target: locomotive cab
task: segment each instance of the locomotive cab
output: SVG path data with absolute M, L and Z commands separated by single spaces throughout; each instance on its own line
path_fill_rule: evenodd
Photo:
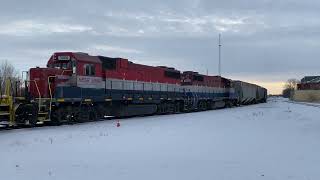
M 56 53 L 49 59 L 49 60 L 46 68 L 42 68 L 38 67 L 35 68 L 31 68 L 29 72 L 29 90 L 31 97 L 36 98 L 52 98 L 54 94 L 55 88 L 56 87 L 60 84 L 62 84 L 69 80 L 72 75 L 76 72 L 75 61 L 75 60 L 71 58 L 72 57 L 67 54 L 60 55 Z
M 73 55 L 73 53 L 54 53 L 54 55 L 52 55 L 47 64 L 47 65 L 48 68 L 52 68 L 62 70 L 63 74 L 61 75 L 67 75 L 76 74 L 77 72 L 77 61 Z
M 50 58 L 47 64 L 47 68 L 30 68 L 30 84 L 29 91 L 32 97 L 49 98 L 56 97 L 57 88 L 60 90 L 66 87 L 92 88 L 101 86 L 102 79 L 101 76 L 102 72 L 101 67 L 101 62 L 99 58 L 95 56 L 90 56 L 85 53 L 59 52 L 53 54 Z

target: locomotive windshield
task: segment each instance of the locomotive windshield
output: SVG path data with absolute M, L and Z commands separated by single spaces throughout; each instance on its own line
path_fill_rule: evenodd
M 59 69 L 70 69 L 71 65 L 70 67 L 70 62 L 56 62 L 58 63 L 49 64 L 48 67 Z

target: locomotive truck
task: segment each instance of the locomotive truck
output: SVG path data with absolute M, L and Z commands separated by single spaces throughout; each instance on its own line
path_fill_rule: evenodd
M 181 72 L 172 67 L 160 66 L 151 66 L 135 63 L 123 58 L 113 58 L 102 56 L 93 56 L 86 53 L 76 52 L 56 52 L 50 58 L 45 68 L 36 67 L 29 70 L 27 79 L 25 82 L 25 90 L 24 97 L 20 98 L 14 97 L 7 92 L 6 96 L 1 96 L 0 103 L 1 107 L 7 107 L 0 109 L 0 125 L 16 126 L 23 125 L 35 126 L 36 124 L 47 123 L 56 124 L 93 121 L 109 116 L 122 117 L 199 111 L 262 102 L 266 102 L 266 89 L 253 84 L 249 94 L 248 89 L 244 87 L 246 83 L 239 83 L 220 76 L 210 76 L 191 71 Z

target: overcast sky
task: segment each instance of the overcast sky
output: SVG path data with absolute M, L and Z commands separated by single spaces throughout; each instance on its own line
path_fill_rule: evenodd
M 132 1 L 110 0 L 49 0 L 0 0 L 0 61 L 9 60 L 20 70 L 26 70 L 31 67 L 38 66 L 44 66 L 53 52 L 58 51 L 80 51 L 95 55 L 101 55 L 128 58 L 132 61 L 152 65 L 161 65 L 172 66 L 180 70 L 193 70 L 204 74 L 208 68 L 209 74 L 216 75 L 218 71 L 218 34 L 222 33 L 222 75 L 230 78 L 244 80 L 267 86 L 271 93 L 279 93 L 282 87 L 281 83 L 290 78 L 301 78 L 305 75 L 311 75 L 320 74 L 320 21 L 319 17 L 320 1 L 312 0 L 222 0 L 139 0 Z

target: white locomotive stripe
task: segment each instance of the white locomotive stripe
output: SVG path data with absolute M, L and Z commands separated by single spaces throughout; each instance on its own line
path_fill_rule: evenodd
M 106 79 L 106 81 L 105 81 L 101 78 L 98 77 L 80 76 L 77 79 L 77 86 L 83 88 L 102 89 L 107 88 L 105 89 L 116 90 L 130 90 L 151 91 L 174 92 L 182 92 L 205 93 L 219 93 L 234 92 L 234 88 L 222 88 L 216 87 L 194 86 L 183 86 L 176 84 L 157 83 L 138 81 L 127 80 L 113 79 Z
M 99 89 L 104 88 L 104 84 L 105 84 L 102 78 L 98 77 L 82 76 L 77 76 L 77 86 L 83 88 L 88 88 Z

